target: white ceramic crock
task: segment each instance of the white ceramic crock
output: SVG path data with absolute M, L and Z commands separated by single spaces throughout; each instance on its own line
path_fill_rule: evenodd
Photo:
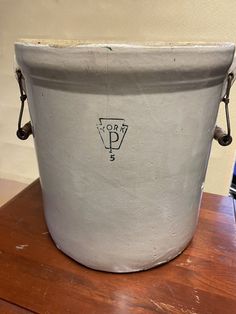
M 114 272 L 131 272 L 147 269 L 170 260 L 184 250 L 193 236 L 198 218 L 198 212 L 219 104 L 221 100 L 223 86 L 234 55 L 234 45 L 229 43 L 163 44 L 84 44 L 76 42 L 52 42 L 22 41 L 15 44 L 17 64 L 24 75 L 39 167 L 44 202 L 45 216 L 50 233 L 58 248 L 77 261 L 91 268 Z

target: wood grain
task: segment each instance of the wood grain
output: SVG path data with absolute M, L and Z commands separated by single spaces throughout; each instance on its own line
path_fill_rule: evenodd
M 31 311 L 30 311 L 8 302 L 4 300 L 0 299 L 0 313 L 9 314 L 25 314 L 36 313 Z
M 1 306 L 7 306 L 12 303 L 17 309 L 39 313 L 142 313 L 213 314 L 232 314 L 236 312 L 236 230 L 232 203 L 232 199 L 211 194 L 205 194 L 202 202 L 198 227 L 194 239 L 186 250 L 178 257 L 165 265 L 143 272 L 128 274 L 114 274 L 95 271 L 82 266 L 66 256 L 55 247 L 48 232 L 44 220 L 40 186 L 38 180 L 0 209 L 0 297 L 5 303 L 0 304 L 0 313 L 15 313 L 5 310 L 1 311 Z

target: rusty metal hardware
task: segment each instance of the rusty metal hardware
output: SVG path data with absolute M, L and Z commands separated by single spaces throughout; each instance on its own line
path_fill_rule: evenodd
M 229 73 L 228 76 L 226 90 L 226 92 L 223 98 L 222 97 L 222 102 L 224 102 L 225 106 L 226 121 L 227 131 L 227 133 L 218 126 L 215 127 L 214 135 L 214 139 L 218 141 L 218 143 L 222 146 L 227 146 L 231 144 L 233 139 L 232 140 L 231 131 L 230 121 L 229 110 L 229 104 L 230 98 L 229 100 L 230 91 L 232 84 L 234 76 L 233 73 Z
M 231 144 L 232 142 L 232 137 L 226 133 L 223 129 L 218 126 L 215 127 L 214 135 L 214 139 L 218 141 L 218 143 L 222 146 L 227 146 Z
M 22 140 L 26 140 L 32 133 L 32 129 L 31 122 L 26 123 L 23 127 L 21 126 L 23 113 L 24 109 L 24 104 L 27 98 L 27 96 L 24 90 L 22 80 L 23 82 L 23 77 L 22 72 L 18 69 L 16 72 L 18 82 L 20 91 L 20 96 L 21 106 L 18 121 L 18 128 L 16 134 L 18 138 Z

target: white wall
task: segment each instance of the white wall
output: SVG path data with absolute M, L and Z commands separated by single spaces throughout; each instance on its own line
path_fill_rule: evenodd
M 18 38 L 42 38 L 108 40 L 143 41 L 141 40 L 156 41 L 229 41 L 236 42 L 236 1 L 228 0 L 223 1 L 191 0 L 102 0 L 53 0 L 0 0 L 0 177 L 10 179 L 18 180 L 22 182 L 30 182 L 38 175 L 32 139 L 22 142 L 16 138 L 15 133 L 19 109 L 18 89 L 13 72 L 13 43 Z M 214 142 L 206 182 L 206 191 L 227 195 L 231 177 L 232 168 L 235 156 L 236 140 L 236 86 L 232 92 L 232 102 L 230 106 L 235 142 L 229 147 L 223 148 Z M 224 115 L 220 112 L 218 124 L 224 125 Z

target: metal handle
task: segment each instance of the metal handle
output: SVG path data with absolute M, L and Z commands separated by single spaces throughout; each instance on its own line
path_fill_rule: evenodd
M 214 139 L 218 141 L 218 143 L 222 146 L 227 146 L 231 144 L 232 142 L 232 136 L 226 133 L 223 129 L 218 126 L 215 127 L 214 135 Z
M 20 92 L 20 96 L 21 106 L 18 121 L 18 128 L 16 134 L 18 138 L 22 140 L 26 140 L 32 133 L 32 129 L 31 122 L 27 122 L 23 127 L 21 126 L 25 100 L 27 99 L 27 96 L 24 90 L 22 82 L 23 78 L 23 76 L 21 70 L 17 69 L 19 70 L 16 70 L 17 79 L 19 86 Z
M 215 127 L 214 135 L 214 139 L 218 141 L 218 143 L 222 146 L 227 146 L 231 144 L 233 139 L 231 135 L 230 117 L 229 114 L 229 104 L 230 98 L 229 100 L 230 91 L 234 77 L 233 73 L 229 73 L 228 76 L 227 83 L 226 92 L 223 98 L 222 97 L 222 102 L 224 102 L 225 106 L 226 122 L 227 128 L 227 132 L 226 132 L 221 128 L 218 126 Z
M 32 132 L 31 122 L 26 123 L 23 127 L 22 127 L 18 129 L 16 133 L 18 138 L 22 140 L 26 140 L 29 136 L 30 134 L 31 136 Z

